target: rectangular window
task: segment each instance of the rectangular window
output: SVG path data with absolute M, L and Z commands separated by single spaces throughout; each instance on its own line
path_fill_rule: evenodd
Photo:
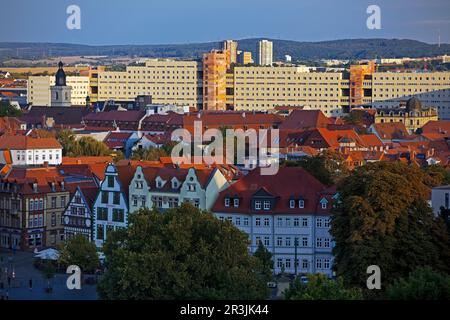
M 114 192 L 113 195 L 113 204 L 118 205 L 120 204 L 120 192 Z
M 299 200 L 299 208 L 304 208 L 304 200 Z
M 104 225 L 100 224 L 98 224 L 97 227 L 96 238 L 99 240 L 104 240 Z
M 65 208 L 66 204 L 66 196 L 61 196 L 61 208 Z
M 234 207 L 239 207 L 239 200 L 240 199 L 236 198 L 234 200 Z
M 124 222 L 124 210 L 122 209 L 113 209 L 112 216 L 112 220 L 115 222 Z
M 308 269 L 309 267 L 309 265 L 308 260 L 304 259 L 302 259 L 302 269 Z
M 268 247 L 270 244 L 270 238 L 267 236 L 265 236 L 264 239 L 264 246 Z
M 304 247 L 308 247 L 308 237 L 302 237 L 302 246 Z
M 264 218 L 264 225 L 265 227 L 269 227 L 270 224 L 269 219 L 270 218 Z
M 107 181 L 108 181 L 107 185 L 108 183 L 108 188 L 113 188 L 114 186 L 114 177 L 110 176 L 108 176 Z
M 225 207 L 229 207 L 230 205 L 230 198 L 225 198 L 224 202 L 225 206 Z
M 270 201 L 264 201 L 264 210 L 270 210 Z
M 235 225 L 237 225 L 237 226 L 241 224 L 241 220 L 238 216 L 235 221 Z
M 317 259 L 316 262 L 316 269 L 322 269 L 322 259 Z
M 291 268 L 291 259 L 286 259 L 285 262 L 285 266 L 287 269 Z
M 298 227 L 299 225 L 299 218 L 294 218 L 294 227 Z
M 328 218 L 324 218 L 324 226 L 325 228 L 329 228 L 330 224 L 330 219 Z
M 323 268 L 326 269 L 330 269 L 330 259 L 323 259 Z
M 277 218 L 277 225 L 278 227 L 282 227 L 282 220 L 283 222 L 282 218 Z
M 330 246 L 330 238 L 324 238 L 324 246 L 325 248 L 329 248 Z
M 57 197 L 56 199 L 56 197 L 52 197 L 51 200 L 51 207 L 52 209 L 56 208 Z
M 291 246 L 291 238 L 290 237 L 286 237 L 285 243 L 287 247 Z
M 105 204 L 109 203 L 108 202 L 108 192 L 104 191 L 102 191 L 101 196 L 101 202 Z
M 290 200 L 289 203 L 289 207 L 291 208 L 295 208 L 295 200 Z
M 261 224 L 261 219 L 260 218 L 256 218 L 255 220 L 255 224 L 256 226 L 260 226 Z
M 302 227 L 308 227 L 308 219 L 306 218 L 302 218 Z
M 248 226 L 249 224 L 249 219 L 248 218 L 244 218 L 244 226 Z
M 318 218 L 316 221 L 316 227 L 321 228 L 323 225 L 323 220 L 322 218 Z
M 316 246 L 317 248 L 321 248 L 322 246 L 322 238 L 317 238 L 316 241 Z
M 282 246 L 282 237 L 277 237 L 277 246 Z
M 138 197 L 133 195 L 132 198 L 132 200 L 133 206 L 137 206 L 138 204 Z
M 108 210 L 109 209 L 105 208 L 98 207 L 97 210 L 97 220 L 107 221 L 108 219 Z
M 57 214 L 53 213 L 51 215 L 51 226 L 54 227 L 56 226 L 56 215 Z
M 291 227 L 291 219 L 290 218 L 286 218 L 286 227 Z
M 261 201 L 255 201 L 255 210 L 261 210 Z

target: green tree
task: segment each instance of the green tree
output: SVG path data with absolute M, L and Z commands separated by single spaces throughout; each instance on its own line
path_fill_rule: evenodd
M 287 166 L 299 166 L 303 168 L 313 175 L 317 179 L 321 182 L 326 185 L 330 185 L 335 183 L 349 174 L 349 171 L 344 162 L 341 154 L 337 152 L 329 151 L 324 151 L 319 155 L 312 157 L 303 157 L 302 159 L 295 161 L 286 161 L 285 164 Z
M 427 201 L 433 179 L 419 168 L 400 163 L 385 163 L 381 162 L 366 165 L 354 170 L 351 175 L 342 181 L 337 188 L 340 196 L 334 208 L 330 231 L 337 243 L 333 250 L 337 275 L 343 277 L 345 284 L 364 287 L 367 277 L 366 270 L 369 265 L 378 265 L 381 269 L 384 289 L 394 280 L 406 275 L 418 266 L 431 265 L 438 270 L 448 272 L 450 264 L 449 239 L 442 219 L 434 217 Z
M 80 267 L 83 272 L 93 272 L 100 265 L 99 260 L 95 244 L 91 242 L 85 237 L 81 235 L 77 235 L 67 240 L 60 248 L 60 255 L 59 262 L 66 267 L 70 265 L 76 265 Z
M 290 300 L 362 300 L 363 296 L 361 290 L 357 288 L 345 288 L 342 278 L 339 278 L 335 280 L 327 278 L 325 274 L 309 274 L 307 278 L 309 280 L 304 284 L 298 276 L 296 279 L 284 293 L 285 299 Z
M 155 161 L 160 159 L 160 157 L 165 157 L 169 155 L 163 148 L 157 148 L 149 147 L 151 148 L 143 149 L 138 149 L 134 150 L 131 156 L 132 161 L 133 160 L 146 160 Z
M 258 247 L 254 254 L 254 256 L 258 259 L 259 265 L 259 270 L 260 274 L 264 277 L 265 282 L 267 282 L 271 280 L 273 275 L 273 266 L 272 253 L 260 242 Z
M 60 130 L 56 136 L 63 148 L 62 152 L 64 157 L 72 154 L 73 150 L 75 149 L 76 141 L 75 137 L 71 131 L 69 130 Z
M 450 300 L 450 275 L 434 271 L 430 266 L 424 267 L 418 268 L 409 274 L 408 278 L 401 278 L 395 281 L 387 290 L 387 295 L 389 299 L 398 300 Z
M 9 102 L 5 101 L 0 101 L 0 117 L 17 117 L 21 115 L 21 111 L 12 106 Z
M 248 237 L 229 222 L 221 222 L 210 213 L 201 211 L 189 204 L 184 204 L 178 208 L 170 209 L 162 213 L 155 210 L 143 209 L 129 215 L 129 228 L 111 231 L 104 246 L 104 251 L 107 270 L 99 284 L 98 289 L 101 299 L 265 299 L 268 295 L 266 284 L 256 272 L 257 259 L 248 253 Z
M 425 172 L 433 178 L 436 180 L 433 182 L 433 186 L 445 185 L 449 185 L 450 183 L 450 171 L 443 167 L 439 165 L 429 165 L 431 166 L 426 166 L 424 169 Z

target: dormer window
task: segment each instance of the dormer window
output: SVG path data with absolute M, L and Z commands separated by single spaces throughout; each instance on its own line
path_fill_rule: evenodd
M 261 210 L 261 201 L 255 201 L 255 210 Z
M 299 208 L 304 208 L 304 200 L 300 199 L 302 200 L 299 200 L 298 205 L 299 203 Z
M 295 208 L 295 200 L 290 200 L 289 203 L 289 207 L 291 208 Z
M 157 188 L 162 188 L 162 182 L 159 180 L 158 179 L 156 184 Z
M 239 207 L 239 198 L 234 198 L 234 199 L 233 203 L 234 207 Z
M 230 205 L 230 198 L 226 197 L 228 198 L 225 198 L 224 203 L 225 207 L 229 207 Z
M 264 201 L 264 210 L 270 210 L 270 201 Z
M 327 207 L 328 201 L 324 198 L 323 197 L 320 201 L 321 207 L 323 209 L 327 209 Z
M 37 189 L 37 183 L 33 183 L 33 191 L 35 192 L 39 191 Z

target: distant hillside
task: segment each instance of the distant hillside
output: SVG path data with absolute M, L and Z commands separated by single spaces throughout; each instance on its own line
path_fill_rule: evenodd
M 327 58 L 346 59 L 388 58 L 433 56 L 446 54 L 450 54 L 450 44 L 442 44 L 441 47 L 413 40 L 393 39 L 349 39 L 347 40 L 340 40 L 316 42 L 303 42 L 283 40 L 274 40 L 274 53 L 275 59 L 281 59 L 287 54 L 291 55 L 294 60 L 303 59 L 314 60 Z M 220 48 L 220 44 L 216 42 L 172 45 L 126 45 L 94 46 L 74 44 L 48 43 L 10 43 L 2 42 L 0 46 L 0 62 L 14 58 L 38 59 L 51 56 L 70 56 L 93 55 L 125 56 L 162 57 L 199 58 L 203 53 L 215 48 Z M 256 57 L 256 50 L 259 39 L 244 39 L 239 41 L 239 49 L 252 52 Z

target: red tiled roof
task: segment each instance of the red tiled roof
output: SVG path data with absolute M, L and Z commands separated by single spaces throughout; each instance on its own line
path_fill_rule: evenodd
M 103 142 L 107 145 L 109 149 L 114 149 L 125 148 L 125 144 L 132 134 L 133 133 L 127 132 L 117 132 L 113 131 L 108 134 L 105 138 Z
M 325 213 L 329 210 L 319 210 L 319 202 L 326 191 L 326 187 L 304 169 L 299 167 L 280 167 L 278 172 L 275 176 L 269 175 L 261 175 L 261 168 L 256 168 L 226 189 L 220 193 L 218 198 L 213 208 L 213 212 L 246 213 L 277 214 L 300 213 L 308 214 L 315 213 Z M 269 194 L 276 198 L 275 208 L 270 211 L 259 210 L 253 212 L 251 204 L 252 197 L 259 192 Z M 230 206 L 226 208 L 224 200 L 226 196 L 231 198 L 238 197 L 240 200 L 239 208 L 234 208 L 232 200 Z M 289 200 L 293 199 L 297 200 L 301 198 L 305 201 L 303 209 L 289 207 Z M 330 198 L 330 193 L 325 197 Z
M 442 136 L 443 137 L 450 137 L 450 121 L 446 120 L 439 120 L 437 121 L 428 121 L 422 128 L 422 132 L 425 134 L 438 134 Z
M 407 138 L 409 135 L 407 130 L 404 124 L 399 122 L 395 122 L 391 123 L 377 123 L 373 124 L 373 127 L 381 139 L 386 140 L 398 139 Z
M 366 147 L 376 147 L 383 146 L 383 144 L 381 140 L 374 134 L 362 134 L 364 135 L 359 135 L 359 136 Z
M 111 156 L 85 156 L 81 157 L 62 157 L 62 164 L 87 164 L 106 163 L 111 163 L 113 160 Z
M 58 141 L 54 138 L 34 138 L 26 136 L 9 136 L 5 135 L 0 137 L 0 149 L 22 150 L 33 149 L 61 149 L 62 147 Z
M 333 120 L 325 116 L 322 111 L 318 110 L 294 110 L 283 122 L 280 126 L 280 129 L 301 130 L 326 127 L 329 124 L 333 124 L 334 122 Z

